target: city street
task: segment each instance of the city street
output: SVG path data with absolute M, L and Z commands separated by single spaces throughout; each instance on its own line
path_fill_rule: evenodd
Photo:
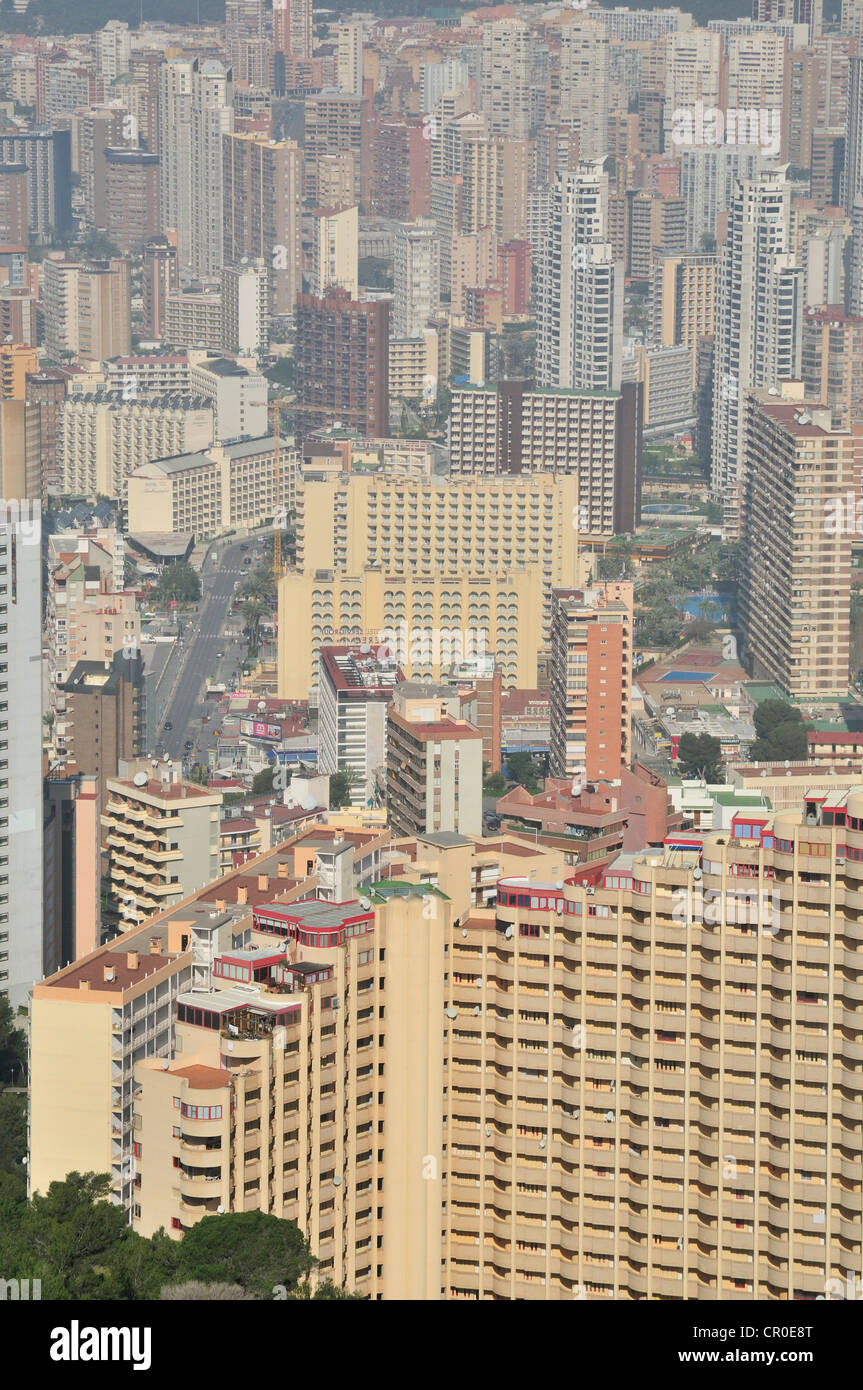
M 214 701 L 209 711 L 205 709 L 205 686 L 210 681 L 227 683 L 233 670 L 239 670 L 246 651 L 246 640 L 226 638 L 234 585 L 245 577 L 253 566 L 241 563 L 246 556 L 254 554 L 255 541 L 241 538 L 215 544 L 207 556 L 201 575 L 203 593 L 199 612 L 182 621 L 182 645 L 178 658 L 182 665 L 181 674 L 160 721 L 159 748 L 177 760 L 187 751 L 193 760 L 206 761 L 206 751 L 214 741 L 213 730 L 218 727 L 218 710 Z M 200 723 L 202 713 L 209 713 L 210 722 L 204 725 Z M 194 740 L 195 748 L 184 750 L 184 742 Z M 163 728 L 167 721 L 174 726 L 167 733 Z

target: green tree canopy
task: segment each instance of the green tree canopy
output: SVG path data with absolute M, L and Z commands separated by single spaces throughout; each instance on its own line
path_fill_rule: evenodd
M 351 794 L 358 781 L 357 773 L 351 769 L 344 769 L 330 775 L 329 788 L 329 796 L 331 809 L 340 809 L 351 804 Z
M 534 795 L 542 789 L 543 781 L 543 772 L 541 763 L 530 754 L 526 752 L 515 752 L 507 755 L 506 766 L 509 777 L 525 789 L 529 794 Z
M 13 1010 L 7 999 L 0 995 L 0 1085 L 22 1085 L 26 1079 L 27 1042 L 25 1032 L 16 1026 Z
M 179 561 L 165 566 L 161 571 L 156 589 L 157 596 L 161 603 L 167 605 L 172 599 L 181 604 L 198 602 L 201 595 L 201 581 L 199 575 L 187 562 Z
M 763 702 L 755 709 L 754 720 L 757 738 L 750 748 L 750 760 L 759 762 L 786 761 L 805 761 L 808 751 L 807 731 L 800 710 L 781 700 L 772 699 Z
M 683 776 L 703 778 L 707 783 L 716 783 L 724 780 L 724 774 L 720 741 L 710 735 L 687 732 L 682 735 L 678 743 L 677 762 Z
M 187 1232 L 178 1248 L 177 1278 L 180 1282 L 231 1283 L 258 1297 L 271 1297 L 274 1286 L 282 1285 L 290 1291 L 313 1269 L 314 1261 L 305 1240 L 295 1223 L 258 1211 L 205 1217 Z

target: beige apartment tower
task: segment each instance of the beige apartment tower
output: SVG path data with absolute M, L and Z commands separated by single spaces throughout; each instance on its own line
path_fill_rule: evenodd
M 849 680 L 851 546 L 857 527 L 863 458 L 863 423 L 834 429 L 830 408 L 802 402 L 778 401 L 766 391 L 750 396 L 744 428 L 746 486 L 740 595 L 740 615 L 747 659 L 755 676 L 775 681 L 789 698 L 804 704 L 833 703 L 847 696 Z
M 236 876 L 36 986 L 32 1019 L 31 1186 L 37 1192 L 70 1169 L 110 1168 L 137 1230 L 182 1233 L 211 1211 L 265 1210 L 298 1221 L 320 1261 L 320 1274 L 373 1299 L 800 1301 L 825 1296 L 828 1280 L 861 1277 L 860 1059 L 858 891 L 863 857 L 863 789 L 809 794 L 794 812 L 740 811 L 728 832 L 670 836 L 662 848 L 619 855 L 602 869 L 573 874 L 517 838 L 495 855 L 465 835 L 418 835 L 391 847 L 397 879 L 374 882 L 353 902 L 297 901 L 304 883 L 262 874 Z

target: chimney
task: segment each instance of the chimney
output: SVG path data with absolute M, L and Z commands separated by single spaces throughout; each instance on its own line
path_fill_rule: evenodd
M 152 955 L 157 955 L 161 954 L 161 942 L 160 938 L 155 936 L 150 938 L 149 945 L 149 953 Z
M 248 900 L 248 889 L 246 884 L 239 884 L 237 892 L 237 900 L 238 904 L 245 905 Z
M 89 991 L 91 987 L 89 980 L 81 980 L 79 983 L 79 989 L 83 991 Z
M 139 967 L 139 954 L 136 952 L 127 952 L 127 967 L 131 970 L 137 970 Z
M 103 967 L 103 978 L 104 982 L 113 982 L 115 979 L 115 971 L 113 966 L 106 966 Z
M 226 911 L 226 900 L 220 899 L 221 900 L 216 900 L 215 907 L 218 912 L 223 913 Z
M 258 876 L 258 889 L 264 892 L 268 891 L 269 883 L 269 879 L 267 875 L 262 874 Z
M 284 860 L 280 860 L 278 864 L 278 878 L 282 879 L 286 879 L 290 876 L 288 871 L 289 867 L 288 862 Z

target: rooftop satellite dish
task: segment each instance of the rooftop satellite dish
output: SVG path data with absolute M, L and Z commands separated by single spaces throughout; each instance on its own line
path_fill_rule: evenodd
M 558 890 L 562 890 L 564 886 L 564 880 L 557 880 L 555 885 Z
M 163 756 L 163 762 L 168 763 L 170 760 L 169 756 L 166 752 Z
M 371 901 L 366 897 L 361 897 L 360 902 L 362 908 L 366 910 L 370 909 L 371 905 Z
M 258 711 L 262 712 L 266 710 L 266 701 L 260 700 L 257 706 Z
M 133 780 L 134 785 L 138 787 L 145 787 L 149 779 L 146 773 L 141 771 L 134 775 Z

